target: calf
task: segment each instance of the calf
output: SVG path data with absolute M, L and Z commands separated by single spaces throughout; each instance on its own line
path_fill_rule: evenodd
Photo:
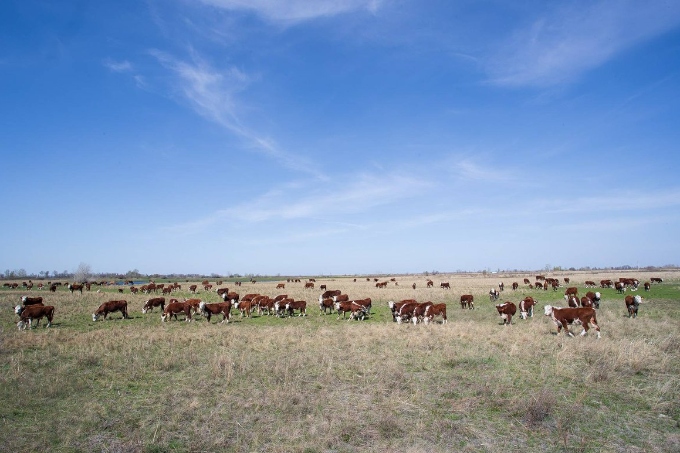
M 398 324 L 400 324 L 405 321 L 407 322 L 411 320 L 415 311 L 419 304 L 416 302 L 407 302 L 400 306 L 399 310 L 395 313 L 395 318 Z
M 32 322 L 35 318 L 37 327 L 41 318 L 46 317 L 48 321 L 46 327 L 50 327 L 53 320 L 54 310 L 54 306 L 34 305 L 30 305 L 25 307 L 19 306 L 15 307 L 15 312 L 19 315 L 20 319 L 16 326 L 21 330 L 25 330 L 27 326 L 32 328 Z
M 285 308 L 291 318 L 294 314 L 295 309 L 299 311 L 299 316 L 306 316 L 306 301 L 302 300 L 303 301 L 290 301 L 286 303 Z
M 320 311 L 324 313 L 325 315 L 328 310 L 332 315 L 334 304 L 333 299 L 329 298 L 322 298 L 320 295 L 319 301 L 319 305 Z
M 441 284 L 440 282 L 440 287 L 443 289 L 450 289 L 450 284 L 447 282 L 442 282 Z
M 636 318 L 638 313 L 638 307 L 642 300 L 642 297 L 638 295 L 633 296 L 629 295 L 625 297 L 625 304 L 630 318 L 631 317 Z
M 466 308 L 470 309 L 474 309 L 474 296 L 469 294 L 467 295 L 461 295 L 460 299 L 461 309 L 465 309 Z
M 154 310 L 152 309 L 159 306 L 162 312 L 163 311 L 165 307 L 165 298 L 163 297 L 160 297 L 156 298 L 152 298 L 146 301 L 142 309 L 142 313 L 145 314 Z
M 127 301 L 123 300 L 117 300 L 113 301 L 109 301 L 102 304 L 99 307 L 92 315 L 93 322 L 96 322 L 102 315 L 104 320 L 106 319 L 108 314 L 113 312 L 120 311 L 123 319 L 129 319 L 127 308 Z
M 441 316 L 443 320 L 442 323 L 445 324 L 447 323 L 446 306 L 445 302 L 438 304 L 434 304 L 430 305 L 425 309 L 425 313 L 423 317 L 423 322 L 427 325 L 428 323 L 433 321 L 434 317 Z
M 393 319 L 393 321 L 397 321 L 397 315 L 400 309 L 404 304 L 411 303 L 415 303 L 417 302 L 413 299 L 408 299 L 410 300 L 403 300 L 399 302 L 390 301 L 389 300 L 388 305 L 392 313 Z
M 344 320 L 345 318 L 345 314 L 349 312 L 350 314 L 349 320 L 356 319 L 363 320 L 367 314 L 366 309 L 364 306 L 358 304 L 353 301 L 349 302 L 335 302 L 335 308 L 338 315 L 339 320 L 341 312 Z
M 496 305 L 496 308 L 503 321 L 503 325 L 511 325 L 512 316 L 516 315 L 517 308 L 515 304 L 511 302 L 504 302 L 504 303 Z
M 586 297 L 590 299 L 591 300 L 594 307 L 594 308 L 599 309 L 600 304 L 601 296 L 600 292 L 592 292 L 590 291 L 586 293 Z
M 419 321 L 423 321 L 425 314 L 426 308 L 434 304 L 432 302 L 428 301 L 429 302 L 420 303 L 417 305 L 413 312 L 411 319 L 411 320 L 415 326 Z
M 565 292 L 565 301 L 568 297 L 572 296 L 575 297 L 578 295 L 578 291 L 577 287 L 569 287 Z
M 573 337 L 573 333 L 568 330 L 568 325 L 573 323 L 582 324 L 584 329 L 580 336 L 585 336 L 590 326 L 594 327 L 597 332 L 597 338 L 600 339 L 600 329 L 597 323 L 595 310 L 589 307 L 583 308 L 561 308 L 548 305 L 544 306 L 545 315 L 551 317 L 557 328 L 558 335 L 564 327 L 566 335 Z
M 579 299 L 575 296 L 569 296 L 565 295 L 564 297 L 567 302 L 569 307 L 573 308 L 577 308 L 580 304 L 580 303 Z
M 521 319 L 527 319 L 529 316 L 533 318 L 533 312 L 535 304 L 535 300 L 530 296 L 528 296 L 519 303 L 520 315 Z
M 227 302 L 206 304 L 203 300 L 199 304 L 199 310 L 209 323 L 212 315 L 216 315 L 223 314 L 223 319 L 220 323 L 228 323 L 230 318 L 231 302 Z
M 177 320 L 177 315 L 181 313 L 185 313 L 185 321 L 189 322 L 192 320 L 191 315 L 191 305 L 184 302 L 173 302 L 171 301 L 165 308 L 161 317 L 162 322 L 170 321 L 173 316 Z
M 500 296 L 500 292 L 494 288 L 493 288 L 489 291 L 489 295 L 490 301 L 497 301 Z

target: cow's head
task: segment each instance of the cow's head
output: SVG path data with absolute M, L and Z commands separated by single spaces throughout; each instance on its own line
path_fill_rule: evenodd
M 20 305 L 17 305 L 15 308 L 15 314 L 20 315 L 24 309 L 25 308 Z
M 99 314 L 95 312 L 95 313 L 92 314 L 92 318 L 93 322 L 96 322 L 98 320 L 99 316 Z
M 544 312 L 545 316 L 552 316 L 553 312 L 553 307 L 550 305 L 546 305 L 544 308 Z

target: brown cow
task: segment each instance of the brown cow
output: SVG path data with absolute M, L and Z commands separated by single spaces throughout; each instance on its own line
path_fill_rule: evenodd
M 585 296 L 582 296 L 580 300 L 580 306 L 583 307 L 593 307 L 593 302 L 589 297 Z
M 433 281 L 428 279 L 427 282 L 427 288 L 433 287 L 434 283 Z
M 334 296 L 338 296 L 342 294 L 341 290 L 326 290 L 325 292 L 320 295 L 320 299 L 324 299 L 333 297 Z
M 567 296 L 565 295 L 564 297 L 567 302 L 569 307 L 574 308 L 575 308 L 579 307 L 580 303 L 580 300 L 575 296 Z
M 503 325 L 511 325 L 512 316 L 516 315 L 517 308 L 515 304 L 511 302 L 506 302 L 496 305 L 496 308 L 503 321 Z
M 590 291 L 586 293 L 586 297 L 590 299 L 592 302 L 594 308 L 599 309 L 600 304 L 601 296 L 600 292 L 590 292 Z
M 407 299 L 409 300 L 403 300 L 399 302 L 389 301 L 388 304 L 393 316 L 393 321 L 397 321 L 397 314 L 400 309 L 404 304 L 411 303 L 416 303 L 416 300 L 412 299 Z
M 530 296 L 526 296 L 519 304 L 520 316 L 523 320 L 533 316 L 534 307 L 536 303 L 534 299 Z
M 102 304 L 99 307 L 92 315 L 93 322 L 96 322 L 102 315 L 104 320 L 106 319 L 108 314 L 113 312 L 120 311 L 123 319 L 129 319 L 127 308 L 127 301 L 123 300 L 112 300 L 114 301 L 109 301 Z
M 294 314 L 295 309 L 299 311 L 299 316 L 306 316 L 306 301 L 303 300 L 299 301 L 290 301 L 285 304 L 285 309 L 288 313 L 289 317 L 292 317 Z
M 278 283 L 276 287 L 276 289 L 283 289 L 285 288 L 285 284 L 283 283 Z
M 202 315 L 206 318 L 207 322 L 210 322 L 211 316 L 216 315 L 223 314 L 223 319 L 221 323 L 227 322 L 228 324 L 230 318 L 231 302 L 227 302 L 206 304 L 203 300 L 199 304 L 199 310 Z
M 631 316 L 636 319 L 638 312 L 638 307 L 642 300 L 642 297 L 638 295 L 633 296 L 629 295 L 625 297 L 625 304 L 630 318 Z
M 440 287 L 443 289 L 450 289 L 450 284 L 447 282 L 442 282 L 441 284 L 440 282 Z
M 306 282 L 304 288 L 307 289 L 313 289 L 314 287 L 314 283 L 312 282 Z
M 162 312 L 163 311 L 165 307 L 165 298 L 163 297 L 156 297 L 158 298 L 153 298 L 146 300 L 142 310 L 143 315 L 154 310 L 152 309 L 159 306 Z
M 596 285 L 597 284 L 593 281 L 585 281 L 584 285 L 585 285 L 586 288 L 595 287 Z
M 333 299 L 331 298 L 321 298 L 320 296 L 319 305 L 320 311 L 324 314 L 326 314 L 328 310 L 332 315 L 334 304 Z
M 530 285 L 531 283 L 529 279 L 528 278 L 524 278 L 524 281 L 523 279 L 524 284 Z
M 461 309 L 465 309 L 466 308 L 470 309 L 474 309 L 474 296 L 470 294 L 466 295 L 461 295 L 460 299 Z
M 78 291 L 82 294 L 83 289 L 84 285 L 82 284 L 72 283 L 74 284 L 68 284 L 68 289 L 71 293 L 75 293 L 73 292 Z
M 395 318 L 398 324 L 400 324 L 405 321 L 407 322 L 412 319 L 415 311 L 419 304 L 416 302 L 407 302 L 401 305 L 395 315 Z
M 664 279 L 656 277 L 652 277 L 651 279 L 650 277 L 650 282 L 653 283 L 662 283 Z
M 446 303 L 442 303 L 438 304 L 433 304 L 426 307 L 425 312 L 423 318 L 424 323 L 427 324 L 433 321 L 434 317 L 438 316 L 442 316 L 442 323 L 445 324 L 447 323 L 446 307 Z
M 32 320 L 37 320 L 36 327 L 39 323 L 40 319 L 46 317 L 48 321 L 46 327 L 50 327 L 53 320 L 54 310 L 55 310 L 53 306 L 36 305 L 30 305 L 25 307 L 19 306 L 15 307 L 15 312 L 20 316 L 20 320 L 17 324 L 18 330 L 25 330 L 27 326 L 32 329 Z
M 512 285 L 512 289 L 513 291 L 518 289 L 519 285 L 519 283 L 517 282 L 513 282 Z
M 583 325 L 584 329 L 580 336 L 585 336 L 590 326 L 594 327 L 597 332 L 597 338 L 600 339 L 600 329 L 597 323 L 595 310 L 592 308 L 562 308 L 545 305 L 544 310 L 546 316 L 550 316 L 557 327 L 557 333 L 559 334 L 564 327 L 565 333 L 572 337 L 574 337 L 573 333 L 568 330 L 568 325 L 576 322 Z
M 353 301 L 349 302 L 336 302 L 334 305 L 336 310 L 338 314 L 338 319 L 340 319 L 340 314 L 342 314 L 344 320 L 345 318 L 345 314 L 349 312 L 350 314 L 349 320 L 356 319 L 363 320 L 366 315 L 366 308 L 363 306 L 358 304 Z
M 162 322 L 170 321 L 173 316 L 177 320 L 177 315 L 181 313 L 185 313 L 185 321 L 189 322 L 192 320 L 191 315 L 191 306 L 185 302 L 173 302 L 171 301 L 165 308 L 161 317 Z
M 198 287 L 198 286 L 194 284 L 189 286 L 189 291 L 192 293 L 196 293 L 196 291 Z
M 574 287 L 568 287 L 564 294 L 565 296 L 565 300 L 570 296 L 576 297 L 578 294 L 578 288 Z
M 22 295 L 21 300 L 23 306 L 36 305 L 43 305 L 43 298 L 41 297 L 35 297 L 23 296 Z

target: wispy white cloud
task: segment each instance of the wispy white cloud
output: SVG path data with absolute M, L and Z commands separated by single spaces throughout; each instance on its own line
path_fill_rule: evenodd
M 382 4 L 383 0 L 289 0 L 285 1 L 275 0 L 201 0 L 205 3 L 226 10 L 242 10 L 251 11 L 271 22 L 287 24 L 293 24 L 323 17 L 328 17 L 358 11 L 367 11 L 375 14 Z
M 505 169 L 497 168 L 490 165 L 483 165 L 470 158 L 465 158 L 458 161 L 453 164 L 453 169 L 457 176 L 463 180 L 487 182 L 495 181 L 498 182 L 507 181 L 511 179 L 511 174 Z
M 596 2 L 586 1 L 569 2 L 568 7 L 561 3 L 542 17 L 536 18 L 529 27 L 516 31 L 507 44 L 501 47 L 488 66 L 491 83 L 507 86 L 552 86 L 572 81 L 584 72 L 602 64 L 624 50 L 680 25 L 680 3 L 657 0 L 642 2 L 634 0 L 601 0 Z
M 309 174 L 320 180 L 328 179 L 318 169 L 314 163 L 304 157 L 286 152 L 278 147 L 275 141 L 252 130 L 242 122 L 240 113 L 244 108 L 236 99 L 237 95 L 246 89 L 254 78 L 234 66 L 221 70 L 215 69 L 195 52 L 193 52 L 191 61 L 180 60 L 167 53 L 154 49 L 149 52 L 166 68 L 176 75 L 174 82 L 174 88 L 183 101 L 187 102 L 194 111 L 205 118 L 220 125 L 241 138 L 249 145 L 252 151 L 265 155 L 275 160 L 287 168 Z
M 109 59 L 105 59 L 103 63 L 105 67 L 114 72 L 120 73 L 133 71 L 133 67 L 131 63 L 127 60 L 119 61 L 114 61 Z

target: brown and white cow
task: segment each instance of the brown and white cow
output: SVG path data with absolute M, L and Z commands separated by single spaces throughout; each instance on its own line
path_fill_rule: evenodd
M 416 300 L 412 299 L 406 299 L 408 300 L 403 300 L 399 302 L 389 301 L 388 300 L 388 305 L 391 311 L 393 317 L 393 321 L 397 321 L 397 315 L 400 309 L 404 304 L 411 303 L 416 303 Z
M 305 282 L 304 288 L 307 289 L 313 289 L 314 287 L 314 283 L 312 282 L 307 282 L 306 284 Z
M 529 317 L 533 317 L 534 306 L 536 305 L 536 301 L 530 296 L 526 296 L 519 304 L 520 316 L 522 319 L 526 319 Z
M 68 289 L 71 293 L 75 293 L 73 292 L 78 291 L 82 294 L 83 289 L 84 285 L 82 284 L 72 283 L 74 284 L 68 284 Z
M 412 302 L 408 301 L 410 302 L 403 303 L 395 312 L 394 316 L 398 324 L 410 321 L 413 316 L 414 312 L 419 304 L 416 302 Z
M 568 287 L 564 294 L 565 296 L 565 300 L 569 297 L 571 296 L 576 297 L 578 294 L 578 288 L 576 287 Z
M 48 321 L 46 327 L 50 327 L 53 320 L 54 310 L 55 310 L 53 306 L 37 305 L 30 305 L 25 307 L 17 306 L 14 311 L 19 315 L 20 319 L 16 326 L 21 330 L 25 330 L 27 326 L 31 329 L 33 320 L 36 320 L 36 327 L 39 323 L 40 319 L 46 317 Z
M 589 307 L 583 308 L 563 308 L 546 305 L 544 308 L 545 315 L 551 317 L 557 328 L 558 335 L 564 327 L 566 334 L 573 337 L 573 333 L 568 330 L 568 325 L 573 324 L 581 324 L 584 329 L 580 336 L 585 336 L 591 326 L 597 331 L 597 338 L 600 339 L 600 328 L 597 323 L 595 310 Z
M 465 309 L 466 308 L 470 309 L 474 309 L 474 296 L 470 294 L 466 294 L 468 295 L 461 295 L 460 298 L 461 309 Z
M 184 302 L 174 302 L 170 301 L 170 302 L 165 308 L 161 317 L 162 322 L 170 321 L 173 316 L 177 320 L 177 315 L 181 313 L 185 313 L 185 321 L 189 322 L 192 320 L 191 315 L 192 308 L 191 305 Z
M 519 283 L 517 282 L 513 282 L 512 285 L 512 290 L 514 291 L 518 289 L 519 285 Z
M 593 281 L 585 281 L 584 285 L 585 285 L 586 288 L 595 287 L 596 285 L 597 284 Z
M 423 320 L 426 325 L 432 322 L 435 317 L 440 316 L 442 317 L 442 323 L 445 324 L 447 323 L 446 307 L 446 303 L 441 303 L 439 304 L 434 304 L 430 305 L 425 309 L 425 313 L 423 317 Z
M 364 299 L 357 299 L 353 300 L 353 302 L 362 306 L 365 307 L 367 315 L 368 313 L 369 315 L 372 307 L 372 302 L 371 298 L 366 298 Z
M 422 303 L 420 303 L 417 305 L 412 314 L 411 320 L 415 326 L 418 322 L 422 322 L 424 318 L 427 307 L 428 307 L 434 304 L 430 301 Z
M 569 307 L 576 308 L 580 306 L 580 300 L 575 296 L 569 296 L 565 295 L 564 297 L 567 302 Z
M 651 279 L 650 277 L 650 282 L 653 283 L 662 283 L 664 279 L 656 277 L 652 277 Z
M 450 285 L 449 282 L 442 282 L 441 284 L 440 282 L 440 287 L 443 289 L 450 289 Z
M 276 289 L 284 289 L 285 287 L 285 283 L 278 283 L 276 287 Z
M 590 291 L 586 293 L 586 297 L 589 298 L 592 302 L 594 308 L 599 309 L 600 304 L 601 296 L 600 292 L 592 292 Z
M 593 302 L 589 297 L 585 296 L 582 296 L 580 300 L 580 306 L 583 307 L 592 307 L 594 306 Z
M 297 301 L 288 301 L 285 305 L 285 309 L 288 313 L 289 317 L 293 317 L 295 309 L 299 312 L 298 316 L 306 316 L 306 307 L 307 303 L 303 300 Z
M 145 314 L 152 311 L 156 307 L 160 307 L 161 311 L 163 311 L 165 307 L 165 303 L 166 301 L 164 297 L 156 297 L 158 298 L 153 298 L 146 300 L 142 309 L 142 313 Z
M 489 295 L 490 301 L 497 301 L 500 296 L 500 292 L 494 288 L 493 288 L 489 291 Z
M 629 318 L 631 317 L 636 318 L 638 313 L 638 307 L 642 300 L 642 297 L 638 295 L 632 296 L 634 295 L 629 295 L 625 297 L 625 303 Z
M 21 300 L 23 306 L 38 305 L 43 305 L 43 298 L 41 297 L 35 297 L 23 296 L 22 295 Z
M 332 298 L 322 298 L 320 295 L 319 301 L 319 305 L 320 311 L 324 314 L 326 314 L 328 310 L 329 311 L 331 315 L 333 313 L 334 303 Z
M 644 290 L 646 291 L 650 291 L 651 285 L 651 283 L 649 282 L 645 282 L 644 285 Z
M 338 315 L 338 319 L 340 319 L 340 314 L 342 314 L 344 320 L 346 313 L 350 313 L 349 320 L 355 319 L 360 320 L 364 320 L 367 314 L 366 309 L 364 306 L 358 304 L 353 301 L 349 301 L 345 302 L 335 302 L 334 306 Z
M 503 321 L 503 325 L 511 325 L 512 316 L 516 315 L 517 308 L 515 304 L 511 302 L 507 301 L 503 303 L 496 305 L 496 308 Z
M 342 294 L 341 290 L 327 290 L 320 295 L 320 300 L 322 299 L 331 298 L 334 296 L 338 296 Z
M 129 319 L 127 309 L 128 305 L 126 300 L 112 300 L 104 303 L 100 305 L 96 311 L 92 315 L 92 319 L 95 323 L 102 315 L 104 320 L 107 318 L 108 314 L 113 312 L 120 311 L 123 319 Z
M 231 309 L 231 302 L 212 303 L 208 304 L 203 301 L 199 302 L 199 311 L 206 319 L 209 323 L 212 315 L 223 315 L 223 319 L 220 323 L 229 322 Z

